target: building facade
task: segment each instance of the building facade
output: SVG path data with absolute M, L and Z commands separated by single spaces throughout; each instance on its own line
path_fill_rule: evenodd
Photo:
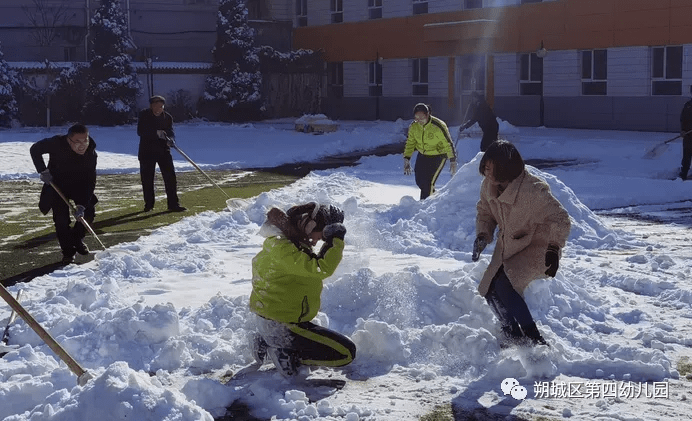
M 328 62 L 324 106 L 326 113 L 333 118 L 356 119 L 383 119 L 410 118 L 413 105 L 419 101 L 431 104 L 434 113 L 452 124 L 463 123 L 470 91 L 483 91 L 499 117 L 517 125 L 607 129 L 679 131 L 679 111 L 689 97 L 692 80 L 692 19 L 692 0 L 651 1 L 647 0 L 554 0 L 548 1 L 504 0 L 294 0 L 294 48 L 323 49 Z

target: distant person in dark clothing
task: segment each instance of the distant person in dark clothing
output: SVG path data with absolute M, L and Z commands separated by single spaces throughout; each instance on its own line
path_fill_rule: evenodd
M 470 127 L 477 122 L 482 130 L 483 131 L 483 135 L 480 146 L 480 149 L 483 153 L 492 143 L 498 139 L 499 126 L 495 114 L 482 95 L 478 92 L 473 92 L 470 106 L 471 112 L 471 118 L 461 126 L 459 130 L 460 133 Z
M 170 149 L 174 144 L 173 120 L 171 115 L 164 111 L 165 98 L 157 95 L 150 98 L 150 107 L 140 112 L 137 129 L 137 133 L 140 137 L 138 156 L 140 163 L 140 172 L 145 205 L 143 211 L 148 212 L 154 208 L 155 201 L 154 186 L 155 168 L 158 163 L 164 183 L 167 199 L 168 210 L 178 212 L 188 210 L 180 205 L 177 193 L 177 183 L 173 161 Z
M 86 231 L 82 223 L 76 222 L 71 228 L 70 208 L 51 185 L 51 181 L 69 200 L 74 202 L 76 211 L 74 215 L 75 219 L 82 217 L 89 223 L 93 222 L 95 215 L 95 205 L 98 201 L 95 195 L 97 154 L 95 150 L 96 145 L 85 126 L 78 124 L 69 128 L 67 135 L 59 135 L 43 139 L 33 144 L 29 150 L 36 169 L 44 183 L 39 202 L 39 208 L 44 215 L 52 209 L 57 238 L 63 254 L 62 263 L 66 264 L 73 263 L 75 254 L 87 255 L 89 251 L 83 240 Z M 44 153 L 50 155 L 47 167 L 43 157 Z
M 680 118 L 681 126 L 681 134 L 683 137 L 683 155 L 681 163 L 681 170 L 679 175 L 682 180 L 686 180 L 692 159 L 692 133 L 689 131 L 692 131 L 692 99 L 690 99 L 683 107 Z M 690 87 L 690 93 L 692 96 L 692 84 Z

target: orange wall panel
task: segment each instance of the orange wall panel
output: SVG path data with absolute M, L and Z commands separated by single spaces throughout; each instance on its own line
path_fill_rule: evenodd
M 617 10 L 622 11 L 646 11 L 658 9 L 668 9 L 670 6 L 670 0 L 617 0 L 615 6 Z
M 668 27 L 670 24 L 669 13 L 671 12 L 667 9 L 656 9 L 658 10 L 636 11 L 622 11 L 615 16 L 615 29 L 632 29 L 658 27 Z
M 613 7 L 614 9 L 615 0 L 583 0 L 579 1 L 570 1 L 566 2 L 566 13 L 570 16 L 587 16 L 595 14 L 608 13 L 612 13 Z
M 536 50 L 542 41 L 548 50 L 580 49 L 692 43 L 692 0 L 560 0 L 543 3 L 410 16 L 403 18 L 383 19 L 361 22 L 298 28 L 294 31 L 294 48 L 324 49 L 327 61 L 363 61 L 374 60 L 378 50 L 383 58 L 398 58 L 448 56 L 477 52 L 527 52 Z M 480 22 L 433 27 L 424 27 L 428 23 L 437 23 L 467 21 L 477 19 L 495 20 L 495 22 Z

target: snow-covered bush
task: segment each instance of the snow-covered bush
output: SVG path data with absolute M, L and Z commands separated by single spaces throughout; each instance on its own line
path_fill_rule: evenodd
M 82 111 L 88 86 L 87 81 L 89 70 L 87 65 L 79 63 L 70 63 L 68 67 L 62 69 L 55 79 L 51 82 L 48 88 L 48 92 L 51 96 L 50 102 L 51 106 L 51 123 L 55 125 L 62 125 L 68 123 L 81 121 L 83 116 Z
M 91 34 L 92 44 L 89 83 L 84 111 L 85 120 L 89 123 L 103 125 L 116 125 L 125 123 L 136 115 L 136 98 L 140 88 L 140 83 L 131 62 L 131 57 L 128 52 L 135 48 L 133 43 L 127 32 L 126 18 L 121 8 L 119 0 L 103 0 L 91 20 Z
M 11 70 L 4 58 L 4 55 L 0 47 L 0 126 L 5 127 L 10 127 L 13 121 L 17 119 L 19 114 L 19 108 L 17 100 L 17 95 L 18 91 L 23 85 L 22 80 L 16 71 Z
M 171 114 L 175 122 L 184 121 L 194 118 L 196 115 L 193 98 L 190 92 L 183 89 L 173 91 L 169 91 L 166 96 L 166 103 L 165 108 L 167 112 Z
M 202 115 L 208 118 L 229 121 L 245 120 L 258 118 L 261 110 L 261 90 L 262 78 L 259 67 L 259 60 L 254 47 L 254 30 L 248 26 L 248 12 L 243 0 L 220 0 L 217 18 L 217 39 L 213 50 L 214 64 L 211 75 L 206 80 L 204 94 L 200 101 L 200 110 Z

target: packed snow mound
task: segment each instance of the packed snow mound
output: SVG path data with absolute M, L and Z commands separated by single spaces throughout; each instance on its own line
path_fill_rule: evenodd
M 439 257 L 444 256 L 468 259 L 462 252 L 471 253 L 475 235 L 476 204 L 479 199 L 482 177 L 479 173 L 478 169 L 482 153 L 478 153 L 471 161 L 461 166 L 448 183 L 438 189 L 436 193 L 424 201 L 419 201 L 409 196 L 403 197 L 399 204 L 372 217 L 358 214 L 353 215 L 360 223 L 370 220 L 374 221 L 369 226 L 374 232 L 370 239 L 377 242 L 378 246 L 395 252 L 419 254 Z M 530 166 L 527 166 L 528 171 L 546 181 L 550 187 L 553 194 L 571 215 L 572 228 L 569 240 L 571 244 L 586 248 L 598 248 L 614 246 L 619 239 L 614 231 L 606 227 L 594 213 L 581 203 L 572 190 L 555 177 Z

